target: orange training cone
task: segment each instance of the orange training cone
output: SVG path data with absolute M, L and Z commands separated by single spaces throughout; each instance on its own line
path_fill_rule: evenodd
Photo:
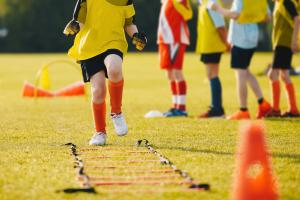
M 38 88 L 31 84 L 26 81 L 24 83 L 22 94 L 23 97 L 35 97 L 33 96 L 42 97 L 53 97 L 53 94 L 51 92 L 44 90 L 40 88 Z
M 235 176 L 235 180 L 233 188 L 233 200 L 276 200 L 279 198 L 277 192 L 277 184 L 274 180 L 272 176 L 272 171 L 264 136 L 264 130 L 262 126 L 258 124 L 250 124 L 246 126 L 241 130 L 242 134 L 237 157 Z
M 77 82 L 75 83 L 70 85 L 57 91 L 56 91 L 54 95 L 57 96 L 77 96 L 84 95 L 85 93 L 84 83 L 82 82 Z

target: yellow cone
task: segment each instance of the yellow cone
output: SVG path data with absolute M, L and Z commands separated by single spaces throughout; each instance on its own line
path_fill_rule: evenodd
M 40 80 L 40 84 L 41 88 L 46 90 L 50 89 L 51 86 L 50 85 L 49 72 L 48 67 L 44 67 L 41 72 Z

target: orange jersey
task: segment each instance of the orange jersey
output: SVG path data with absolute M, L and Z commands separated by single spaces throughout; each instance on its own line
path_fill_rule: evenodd
M 186 20 L 182 14 L 176 9 L 174 4 L 174 0 L 161 0 L 162 5 L 160 13 L 158 29 L 158 36 L 157 43 L 160 44 L 174 44 L 178 43 L 187 45 L 190 44 L 190 35 L 188 27 Z M 190 13 L 191 11 L 192 13 L 190 4 L 188 0 L 176 0 L 178 3 L 183 5 L 187 10 L 190 9 Z

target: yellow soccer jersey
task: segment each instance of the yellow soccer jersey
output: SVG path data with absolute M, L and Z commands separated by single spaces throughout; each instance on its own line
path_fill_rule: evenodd
M 292 37 L 294 29 L 294 22 L 292 18 L 288 12 L 285 8 L 283 4 L 283 0 L 277 0 L 276 3 L 274 11 L 273 24 L 272 38 L 273 48 L 277 47 L 275 46 L 280 46 L 291 47 Z M 300 9 L 299 2 L 295 0 L 291 0 L 299 14 Z M 300 35 L 298 40 L 300 43 Z
M 91 58 L 100 54 L 104 52 L 109 49 L 116 49 L 120 50 L 124 54 L 127 52 L 128 46 L 125 36 L 124 26 L 126 20 L 134 16 L 135 12 L 133 4 L 122 6 L 115 5 L 107 0 L 87 0 L 87 12 L 84 26 L 76 36 L 74 44 L 69 51 L 68 55 L 73 58 L 77 60 L 85 60 Z

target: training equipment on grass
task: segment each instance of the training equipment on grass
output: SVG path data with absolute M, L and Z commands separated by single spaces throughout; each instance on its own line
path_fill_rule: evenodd
M 272 172 L 270 161 L 270 157 L 266 144 L 264 136 L 264 130 L 262 125 L 253 123 L 242 126 L 241 131 L 241 138 L 237 155 L 234 183 L 233 190 L 233 200 L 250 200 L 259 199 L 276 200 L 279 198 L 277 192 L 277 184 L 273 177 Z
M 32 97 L 36 96 L 41 97 L 52 97 L 55 95 L 51 92 L 38 87 L 35 87 L 35 86 L 31 84 L 26 81 L 25 80 L 22 91 L 22 96 L 25 97 Z
M 155 110 L 152 110 L 150 111 L 143 116 L 146 118 L 155 118 L 164 117 L 163 113 L 159 111 Z
M 166 157 L 161 154 L 152 147 L 148 141 L 144 139 L 145 140 L 139 140 L 136 147 L 97 147 L 79 148 L 75 145 L 71 143 L 65 144 L 71 148 L 71 154 L 74 159 L 75 166 L 77 173 L 77 179 L 81 186 L 79 189 L 73 188 L 62 190 L 66 193 L 86 192 L 90 193 L 91 191 L 95 192 L 95 186 L 100 192 L 133 193 L 148 193 L 183 192 L 194 192 L 206 190 L 210 188 L 209 184 L 201 184 L 193 179 L 188 173 L 179 169 Z M 147 150 L 142 149 L 143 145 Z
M 67 65 L 72 67 L 81 74 L 80 68 L 74 63 L 70 61 L 60 60 L 56 61 L 50 62 L 41 67 L 36 74 L 35 82 L 34 85 L 29 83 L 25 80 L 24 85 L 22 91 L 22 96 L 25 97 L 52 97 L 73 96 L 81 96 L 86 95 L 86 89 L 84 83 L 81 81 L 76 82 L 55 91 L 50 91 L 51 87 L 51 84 L 49 72 L 49 68 L 55 66 L 59 64 L 62 64 Z

